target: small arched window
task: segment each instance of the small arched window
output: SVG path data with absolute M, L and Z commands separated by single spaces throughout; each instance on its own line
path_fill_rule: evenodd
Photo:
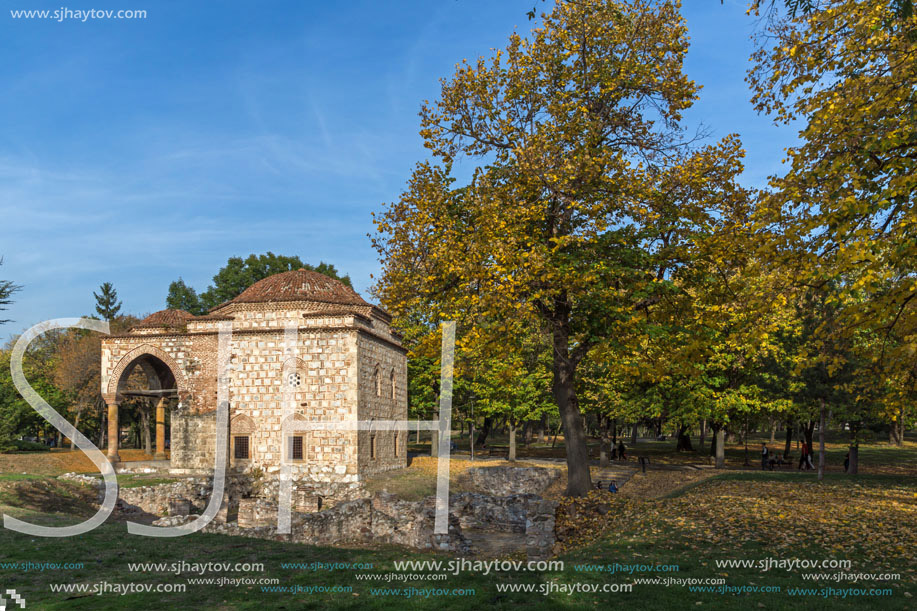
M 382 389 L 379 369 L 378 365 L 374 370 L 372 381 L 374 390 L 377 397 L 382 395 L 381 389 Z
M 395 372 L 393 368 L 390 373 L 390 398 L 394 400 L 396 397 L 396 383 Z
M 245 414 L 238 414 L 230 421 L 230 432 L 231 454 L 233 461 L 247 461 L 252 458 L 251 445 L 251 438 L 255 429 L 253 420 Z

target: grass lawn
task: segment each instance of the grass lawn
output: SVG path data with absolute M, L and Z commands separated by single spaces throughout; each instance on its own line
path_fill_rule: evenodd
M 200 534 L 173 539 L 128 536 L 123 523 L 110 523 L 76 538 L 53 539 L 32 537 L 4 529 L 0 533 L 0 549 L 4 549 L 0 571 L 3 587 L 24 594 L 30 609 L 146 609 L 176 607 L 193 609 L 334 608 L 394 609 L 569 608 L 625 607 L 643 609 L 668 609 L 695 606 L 714 609 L 759 608 L 781 609 L 840 608 L 911 609 L 917 590 L 914 551 L 917 540 L 917 478 L 831 475 L 819 485 L 810 474 L 737 472 L 720 475 L 663 498 L 651 499 L 602 495 L 598 511 L 578 514 L 572 538 L 584 538 L 558 557 L 565 567 L 539 571 L 501 571 L 487 575 L 469 571 L 440 580 L 431 570 L 395 570 L 395 560 L 454 560 L 451 556 L 419 553 L 389 546 L 366 549 L 321 548 L 283 542 Z M 802 575 L 821 571 L 716 567 L 717 559 L 851 559 L 850 573 L 900 573 L 899 581 L 841 583 L 805 580 Z M 732 588 L 780 587 L 780 592 L 727 593 L 693 592 L 686 586 L 636 583 L 630 593 L 567 593 L 556 591 L 571 584 L 618 585 L 655 577 L 686 579 L 722 578 Z M 184 585 L 188 590 L 180 593 L 51 593 L 51 584 L 83 584 L 90 588 L 101 584 Z M 264 571 L 177 573 L 169 567 L 132 571 L 128 562 L 169 563 L 263 563 Z M 4 507 L 3 511 L 21 518 L 51 524 L 75 521 L 64 514 L 41 514 L 29 509 Z M 283 567 L 285 563 L 362 563 L 363 568 L 320 569 Z M 15 569 L 10 563 L 82 563 L 82 568 Z M 498 583 L 555 589 L 552 593 L 498 591 Z M 891 587 L 892 595 L 854 596 L 848 588 L 869 589 Z M 425 596 L 425 589 L 474 590 L 474 595 Z M 819 597 L 813 591 L 828 587 L 848 590 L 846 596 Z M 642 566 L 632 573 L 597 570 L 613 564 Z M 425 573 L 417 579 L 386 581 L 390 574 Z M 200 578 L 224 579 L 224 586 L 188 582 Z M 677 565 L 677 571 L 656 571 L 649 566 Z M 226 578 L 256 580 L 238 585 L 226 585 Z M 790 594 L 790 588 L 812 588 L 813 594 Z M 277 579 L 277 583 L 259 584 L 262 578 Z M 414 588 L 413 597 L 406 598 L 405 588 Z M 357 579 L 358 575 L 376 575 L 372 580 Z M 300 592 L 276 591 L 298 587 Z
M 401 560 L 455 562 L 456 557 L 388 546 L 343 549 L 198 533 L 178 538 L 150 538 L 127 535 L 125 523 L 112 520 L 94 531 L 72 538 L 39 538 L 0 528 L 0 590 L 13 589 L 25 597 L 28 609 L 298 609 L 302 608 L 421 609 L 543 608 L 714 609 L 914 609 L 917 584 L 917 443 L 910 441 L 902 449 L 879 443 L 861 446 L 861 475 L 849 476 L 832 467 L 820 484 L 812 472 L 767 472 L 743 468 L 743 447 L 729 446 L 727 471 L 654 470 L 635 474 L 617 496 L 596 490 L 586 500 L 563 500 L 558 512 L 559 566 L 525 570 L 460 571 L 394 567 Z M 0 456 L 0 512 L 35 523 L 53 525 L 73 524 L 94 514 L 92 488 L 52 477 L 71 469 L 77 459 L 66 452 L 45 453 L 39 460 L 32 453 Z M 435 490 L 436 461 L 428 457 L 415 457 L 409 469 L 372 479 L 370 490 L 388 490 L 406 498 L 421 498 Z M 631 448 L 631 455 L 650 455 L 655 463 L 703 463 L 703 453 L 674 453 L 671 442 L 644 441 Z M 759 563 L 794 560 L 850 560 L 844 579 L 836 580 L 837 569 L 771 567 L 765 571 Z M 132 487 L 175 481 L 157 474 L 120 474 L 121 486 Z M 451 464 L 452 492 L 468 487 L 463 474 L 472 463 L 459 455 Z M 263 571 L 247 565 L 237 571 L 214 567 L 202 573 L 195 563 L 263 564 Z M 845 447 L 836 441 L 829 445 L 829 464 L 842 460 Z M 121 592 L 127 583 L 134 588 L 185 588 L 181 591 Z M 717 566 L 720 561 L 750 561 L 748 566 Z M 165 563 L 132 570 L 128 563 Z M 87 590 L 52 591 L 59 584 Z M 527 588 L 531 591 L 506 591 L 507 587 Z M 492 467 L 501 461 L 472 464 Z M 614 591 L 587 591 L 591 586 Z

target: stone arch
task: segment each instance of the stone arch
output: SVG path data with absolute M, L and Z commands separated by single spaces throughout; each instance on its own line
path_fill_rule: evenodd
M 297 411 L 289 415 L 283 419 L 281 428 L 284 430 L 288 423 L 299 422 L 308 422 L 307 418 L 301 413 Z
M 230 434 L 253 434 L 255 431 L 255 425 L 252 418 L 245 414 L 237 414 L 230 420 Z
M 246 461 L 251 461 L 254 456 L 254 437 L 256 430 L 254 419 L 245 414 L 237 414 L 230 419 L 229 441 L 230 464 L 246 464 Z M 240 444 L 243 444 L 245 448 L 240 450 Z
M 299 373 L 301 377 L 300 382 L 297 386 L 305 386 L 305 372 L 307 371 L 308 367 L 305 361 L 298 357 L 292 357 L 284 361 L 281 367 L 281 387 L 289 391 L 290 383 L 288 376 Z
M 122 379 L 126 371 L 134 366 L 136 361 L 144 356 L 151 356 L 159 360 L 168 368 L 174 379 L 180 397 L 185 397 L 191 395 L 191 390 L 181 368 L 175 360 L 163 350 L 151 344 L 144 344 L 135 348 L 123 356 L 114 367 L 108 381 L 106 395 L 110 397 L 117 397 Z M 141 366 L 146 374 L 150 375 L 152 368 L 150 364 L 141 361 Z M 158 376 L 152 376 L 151 383 L 155 377 L 158 381 Z
M 381 370 L 380 366 L 376 364 L 373 371 L 371 381 L 371 386 L 373 395 L 377 397 L 382 397 L 382 389 Z

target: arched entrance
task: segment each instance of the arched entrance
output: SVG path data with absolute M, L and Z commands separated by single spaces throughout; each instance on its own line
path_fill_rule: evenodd
M 166 460 L 166 408 L 171 400 L 184 400 L 189 393 L 186 381 L 178 365 L 167 353 L 153 345 L 146 344 L 138 347 L 122 357 L 112 371 L 104 397 L 108 408 L 108 459 L 113 462 L 121 461 L 118 450 L 120 438 L 119 407 L 122 402 L 130 398 L 138 398 L 151 399 L 155 406 L 155 449 L 154 460 Z M 147 379 L 147 389 L 141 389 L 133 387 L 127 383 L 132 377 L 136 378 L 138 373 Z

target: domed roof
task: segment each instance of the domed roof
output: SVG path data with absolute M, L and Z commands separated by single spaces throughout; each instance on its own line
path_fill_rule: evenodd
M 312 301 L 337 304 L 366 306 L 370 305 L 365 301 L 351 288 L 341 282 L 323 274 L 301 268 L 301 269 L 275 274 L 257 282 L 237 296 L 231 303 L 255 303 L 301 301 Z
M 187 322 L 195 317 L 190 313 L 182 310 L 174 309 L 166 309 L 154 313 L 145 318 L 136 325 L 138 327 L 166 327 L 171 328 L 184 326 Z

